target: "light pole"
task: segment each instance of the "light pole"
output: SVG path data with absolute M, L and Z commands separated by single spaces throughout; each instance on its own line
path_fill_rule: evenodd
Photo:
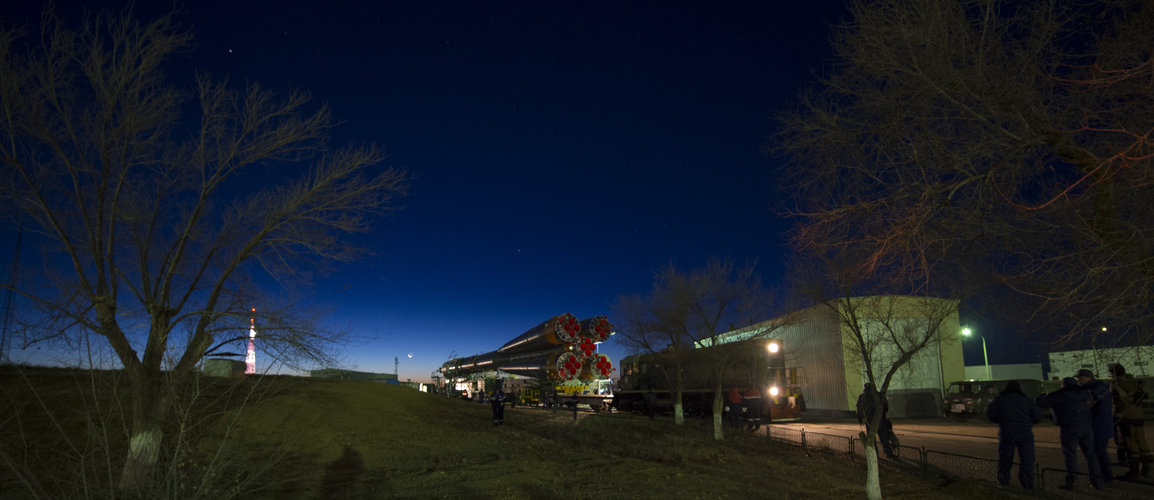
M 988 360 L 988 354 L 986 345 L 986 341 L 983 336 L 979 335 L 982 341 L 983 353 L 986 375 L 986 380 L 992 380 L 991 372 Z M 973 334 L 973 331 L 969 328 L 963 328 L 961 332 L 963 336 L 969 336 Z

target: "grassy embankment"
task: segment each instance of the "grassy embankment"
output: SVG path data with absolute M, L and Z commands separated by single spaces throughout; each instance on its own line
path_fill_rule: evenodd
M 669 418 L 653 420 L 631 415 L 583 415 L 575 424 L 570 413 L 526 408 L 507 409 L 504 426 L 493 427 L 488 407 L 389 385 L 268 376 L 261 381 L 211 381 L 198 388 L 201 396 L 172 427 L 194 451 L 172 468 L 165 496 L 188 497 L 307 498 L 861 498 L 865 466 L 835 456 L 805 454 L 797 448 L 737 433 L 720 442 L 713 441 L 706 422 L 691 421 L 684 427 L 674 426 Z M 3 453 L 27 465 L 18 469 L 33 482 L 48 481 L 45 492 L 59 492 L 59 482 L 71 482 L 75 491 L 101 491 L 96 485 L 110 484 L 123 444 L 84 452 L 118 426 L 92 423 L 116 421 L 116 396 L 109 392 L 95 399 L 84 394 L 97 386 L 82 376 L 57 377 L 1 378 L 5 402 Z M 883 491 L 889 498 L 1004 498 L 1015 493 L 969 482 L 961 484 L 884 467 L 882 473 Z M 0 486 L 11 491 L 28 489 L 4 463 L 0 463 Z M 48 408 L 59 414 L 45 421 L 36 408 Z M 76 476 L 82 470 L 91 477 L 81 481 Z

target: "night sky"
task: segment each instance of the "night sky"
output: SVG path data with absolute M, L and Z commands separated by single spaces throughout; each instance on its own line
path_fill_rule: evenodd
M 654 272 L 670 262 L 689 270 L 715 254 L 741 263 L 756 260 L 768 287 L 781 282 L 786 222 L 775 214 L 774 172 L 782 160 L 762 153 L 762 143 L 773 130 L 773 113 L 785 108 L 830 60 L 830 26 L 846 15 L 842 1 L 671 2 L 567 1 L 495 2 L 275 1 L 189 1 L 178 20 L 195 31 L 197 50 L 174 58 L 173 81 L 190 89 L 194 69 L 241 84 L 252 81 L 277 90 L 306 89 L 343 123 L 333 133 L 333 143 L 375 142 L 388 149 L 387 165 L 408 168 L 416 178 L 405 208 L 361 240 L 375 255 L 346 266 L 302 293 L 332 311 L 331 323 L 367 340 L 347 349 L 346 368 L 391 373 L 398 357 L 400 379 L 426 380 L 449 356 L 487 352 L 554 315 L 569 312 L 581 318 L 607 313 L 618 295 L 649 290 Z M 3 22 L 37 26 L 38 2 L 11 2 L 0 9 Z M 137 2 L 136 12 L 149 18 L 165 10 L 165 2 Z M 58 10 L 68 19 L 79 18 L 79 2 L 57 2 Z M 617 362 L 626 353 L 612 339 L 600 349 Z M 120 8 L 126 1 L 83 2 Z

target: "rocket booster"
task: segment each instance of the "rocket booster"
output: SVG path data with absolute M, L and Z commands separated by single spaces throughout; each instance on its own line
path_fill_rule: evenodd
M 582 324 L 571 313 L 563 313 L 548 320 L 503 345 L 496 351 L 502 353 L 511 353 L 541 350 L 574 342 L 581 330 Z
M 499 370 L 518 375 L 532 376 L 545 372 L 556 380 L 589 379 L 607 378 L 612 371 L 612 365 L 607 356 L 595 353 L 596 343 L 604 341 L 614 333 L 612 324 L 603 316 L 597 316 L 580 321 L 572 314 L 566 313 L 551 318 L 506 343 L 496 350 L 484 354 L 452 359 L 444 364 L 440 370 L 447 376 L 457 376 L 493 370 Z

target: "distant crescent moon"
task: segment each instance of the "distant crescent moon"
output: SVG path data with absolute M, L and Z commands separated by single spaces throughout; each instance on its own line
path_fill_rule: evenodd
M 408 353 L 408 358 L 412 358 L 413 357 L 413 353 Z

